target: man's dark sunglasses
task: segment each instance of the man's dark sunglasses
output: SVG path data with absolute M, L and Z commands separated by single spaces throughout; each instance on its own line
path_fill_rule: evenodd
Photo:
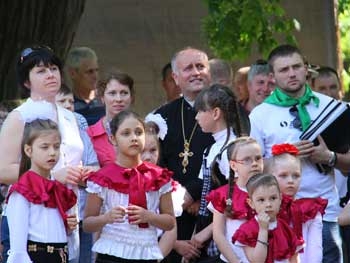
M 292 126 L 297 129 L 302 130 L 302 126 L 301 122 L 296 105 L 292 106 L 289 110 L 289 113 L 295 118 L 292 122 Z

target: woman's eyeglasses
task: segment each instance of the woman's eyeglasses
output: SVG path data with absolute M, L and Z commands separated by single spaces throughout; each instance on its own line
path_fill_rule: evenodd
M 27 48 L 26 48 L 21 52 L 20 63 L 24 63 L 22 62 L 29 56 L 36 51 L 42 50 L 43 49 L 48 51 L 52 53 L 53 53 L 53 51 L 50 47 L 42 45 L 40 46 L 35 46 Z
M 292 106 L 289 110 L 289 112 L 294 118 L 292 122 L 292 126 L 297 129 L 302 130 L 302 126 L 298 111 L 297 107 L 296 106 L 295 104 L 294 106 Z

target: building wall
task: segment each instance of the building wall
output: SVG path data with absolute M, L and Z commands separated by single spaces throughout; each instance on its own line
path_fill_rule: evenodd
M 86 0 L 85 12 L 82 18 L 74 41 L 72 46 L 88 46 L 94 49 L 98 55 L 101 71 L 112 67 L 120 69 L 128 73 L 135 79 L 136 97 L 134 109 L 140 113 L 145 114 L 164 102 L 164 94 L 161 88 L 161 68 L 168 62 L 175 51 L 186 46 L 192 46 L 203 49 L 211 55 L 210 51 L 207 47 L 201 29 L 201 20 L 207 13 L 206 7 L 203 0 L 99 0 Z M 296 34 L 299 45 L 311 63 L 318 64 L 336 65 L 336 51 L 333 9 L 332 1 L 326 0 L 285 0 L 284 5 L 291 17 L 295 17 L 301 23 L 301 31 Z M 248 65 L 260 55 L 253 55 L 245 61 L 232 61 L 235 68 L 242 65 Z

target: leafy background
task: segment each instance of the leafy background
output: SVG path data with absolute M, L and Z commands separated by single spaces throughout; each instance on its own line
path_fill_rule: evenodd
M 297 44 L 294 33 L 300 29 L 300 25 L 298 21 L 292 18 L 287 17 L 280 0 L 203 0 L 208 8 L 208 15 L 203 19 L 202 28 L 205 36 L 211 49 L 216 56 L 229 61 L 239 60 L 244 61 L 254 50 L 266 57 L 271 49 L 278 45 L 281 41 L 292 44 Z M 335 4 L 338 4 L 338 13 L 337 17 L 339 26 L 341 53 L 341 57 L 343 61 L 343 70 L 342 74 L 344 91 L 349 95 L 350 87 L 350 0 L 334 0 Z

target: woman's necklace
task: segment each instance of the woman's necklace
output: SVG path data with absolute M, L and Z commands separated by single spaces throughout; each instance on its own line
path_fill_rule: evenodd
M 190 151 L 190 144 L 195 131 L 197 127 L 198 123 L 196 122 L 193 128 L 189 139 L 187 140 L 185 136 L 185 132 L 184 113 L 184 98 L 182 101 L 181 110 L 182 132 L 184 143 L 184 148 L 183 152 L 180 152 L 179 155 L 180 158 L 183 158 L 182 163 L 183 169 L 182 171 L 184 175 L 186 172 L 186 167 L 188 166 L 189 162 L 189 157 L 193 156 L 194 153 Z

